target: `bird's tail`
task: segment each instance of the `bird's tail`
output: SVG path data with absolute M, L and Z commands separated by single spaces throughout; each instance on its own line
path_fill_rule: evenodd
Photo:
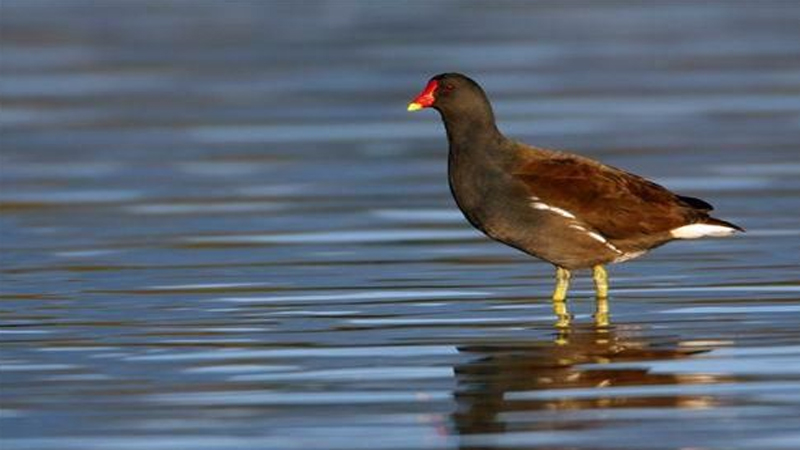
M 729 228 L 741 232 L 745 232 L 745 229 L 735 224 L 719 219 L 711 217 L 707 217 L 702 223 L 706 224 L 711 225 Z
M 677 239 L 693 239 L 705 237 L 721 237 L 730 235 L 739 232 L 744 232 L 744 229 L 732 223 L 718 219 L 709 216 L 702 219 L 702 221 L 687 225 L 671 230 L 671 235 Z

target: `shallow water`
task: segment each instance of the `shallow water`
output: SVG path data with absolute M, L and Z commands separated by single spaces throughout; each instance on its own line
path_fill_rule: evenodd
M 794 449 L 800 447 L 800 70 L 800 7 L 790 2 L 663 3 L 591 2 L 548 3 L 362 2 L 2 2 L 0 235 L 2 250 L 0 435 L 3 449 L 298 449 L 603 448 Z M 580 274 L 571 294 L 575 325 L 557 332 L 548 299 L 553 280 L 551 267 L 487 240 L 469 228 L 451 202 L 446 184 L 444 135 L 435 113 L 406 114 L 405 105 L 431 74 L 447 70 L 465 71 L 480 79 L 493 97 L 503 130 L 530 143 L 579 151 L 715 203 L 719 216 L 743 225 L 749 232 L 733 239 L 673 243 L 637 261 L 612 267 L 612 328 L 592 326 L 592 289 L 587 274 Z

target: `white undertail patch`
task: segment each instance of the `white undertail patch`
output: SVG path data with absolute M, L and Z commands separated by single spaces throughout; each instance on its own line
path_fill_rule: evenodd
M 731 235 L 736 232 L 736 230 L 727 226 L 707 224 L 698 223 L 696 224 L 687 225 L 671 230 L 672 237 L 679 239 L 694 239 L 704 237 L 719 237 Z

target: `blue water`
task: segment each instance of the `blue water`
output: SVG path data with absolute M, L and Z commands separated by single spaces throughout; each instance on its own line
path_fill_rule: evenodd
M 800 7 L 791 2 L 325 2 L 5 1 L 0 6 L 0 342 L 0 443 L 4 450 L 317 449 L 800 449 L 800 28 Z M 612 327 L 594 328 L 589 274 L 579 272 L 569 299 L 576 318 L 572 329 L 557 331 L 548 298 L 553 285 L 552 267 L 484 238 L 466 224 L 452 202 L 446 182 L 446 144 L 441 124 L 433 112 L 406 113 L 405 106 L 432 74 L 456 69 L 477 78 L 491 95 L 502 130 L 529 143 L 574 151 L 638 173 L 717 206 L 718 215 L 749 230 L 735 238 L 673 243 L 635 261 L 610 268 Z

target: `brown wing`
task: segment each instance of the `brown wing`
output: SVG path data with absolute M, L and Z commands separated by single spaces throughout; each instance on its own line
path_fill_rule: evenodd
M 556 153 L 553 157 L 529 160 L 515 175 L 526 184 L 531 196 L 537 197 L 545 203 L 568 211 L 609 239 L 628 239 L 665 232 L 678 227 L 701 220 L 706 215 L 704 211 L 710 209 L 710 205 L 699 200 L 685 201 L 665 188 L 636 175 L 577 156 Z

